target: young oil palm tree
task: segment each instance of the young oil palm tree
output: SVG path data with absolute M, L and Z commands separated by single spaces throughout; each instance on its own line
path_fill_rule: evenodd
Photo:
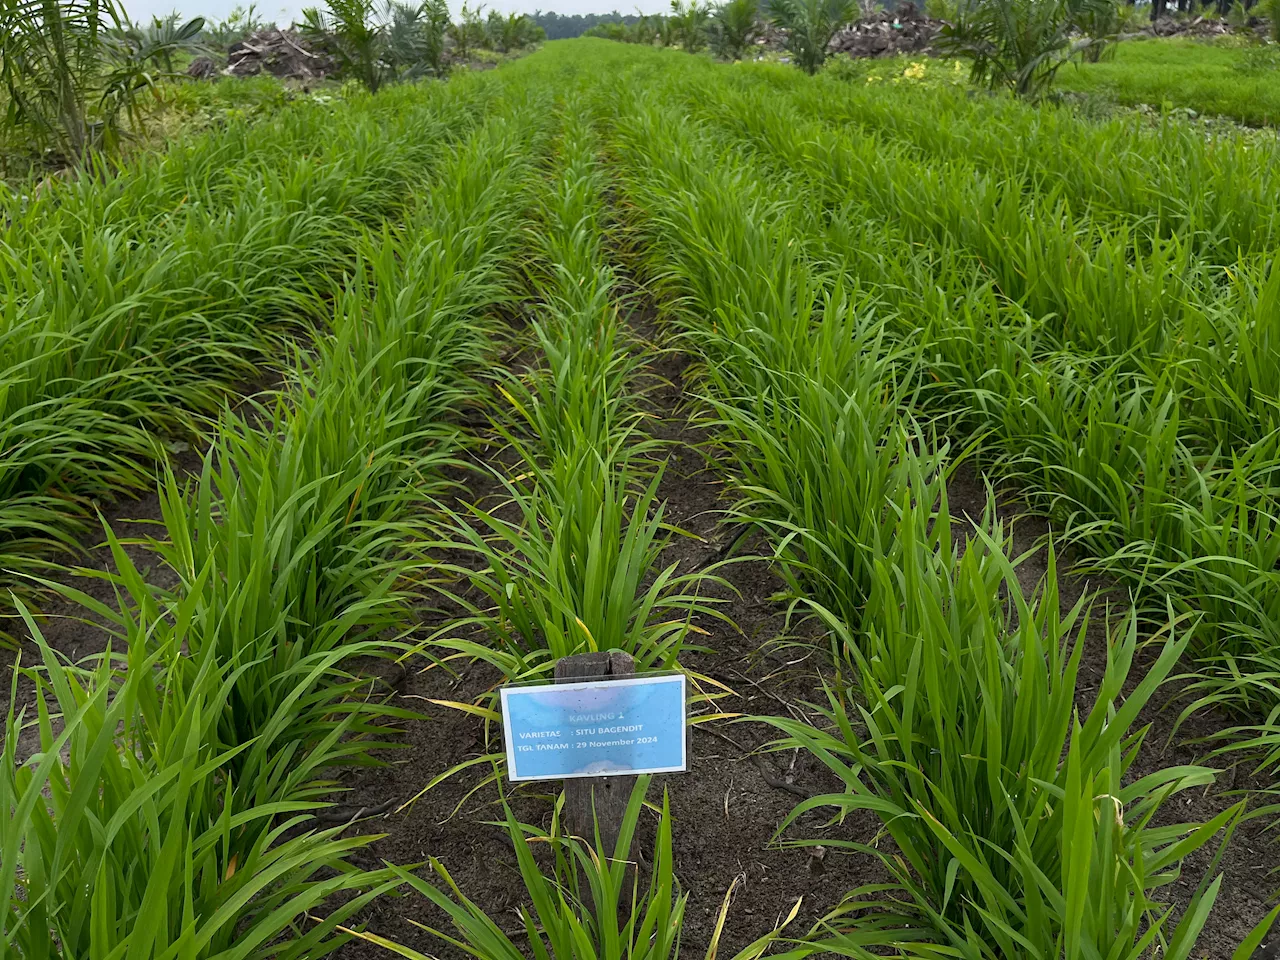
M 856 18 L 858 9 L 855 0 L 770 0 L 769 9 L 774 24 L 787 31 L 787 45 L 796 63 L 810 75 L 815 74 L 825 61 L 829 44 L 836 32 Z
M 740 60 L 746 49 L 759 34 L 759 0 L 725 0 L 714 8 L 712 15 L 712 43 L 716 53 L 726 60 Z
M 302 32 L 314 43 L 334 56 L 344 74 L 355 77 L 371 92 L 376 92 L 389 77 L 389 66 L 385 57 L 385 30 L 375 17 L 375 0 L 328 0 L 327 9 L 307 8 L 303 10 Z
M 119 43 L 132 29 L 115 0 L 0 0 L 0 84 L 8 101 L 5 122 L 8 131 L 20 131 L 26 143 L 65 161 L 80 162 L 96 147 L 111 147 L 122 137 L 126 118 L 138 123 L 138 95 L 152 84 L 151 65 L 178 45 L 187 43 L 203 28 L 203 20 L 194 20 L 174 30 L 140 38 L 138 43 Z
M 1105 36 L 1074 37 L 1076 33 L 1094 20 L 1105 21 L 1107 9 L 1113 0 L 969 0 L 958 5 L 954 22 L 942 28 L 937 47 L 941 55 L 962 57 L 971 61 L 971 80 L 991 88 L 1006 87 L 1021 97 L 1033 99 L 1043 95 L 1051 85 L 1059 69 L 1073 57 L 1106 43 Z
M 671 0 L 671 13 L 667 19 L 673 28 L 675 40 L 689 53 L 697 53 L 706 45 L 706 25 L 710 15 L 710 6 L 697 0 Z

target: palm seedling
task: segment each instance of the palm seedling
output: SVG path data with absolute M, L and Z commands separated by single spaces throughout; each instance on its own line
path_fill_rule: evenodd
M 695 53 L 703 49 L 706 44 L 706 26 L 710 16 L 711 7 L 700 0 L 671 0 L 671 12 L 665 20 L 670 25 L 674 35 L 674 39 L 686 52 Z
M 444 72 L 443 60 L 446 34 L 449 23 L 449 13 L 445 0 L 424 0 L 416 5 L 392 0 L 389 6 L 390 20 L 387 29 L 387 51 L 392 67 L 401 78 L 411 79 L 424 75 L 441 76 Z
M 857 17 L 858 10 L 855 0 L 770 0 L 768 10 L 774 23 L 787 32 L 787 47 L 799 67 L 809 74 L 815 74 L 825 62 L 829 44 L 838 31 Z
M 461 9 L 459 20 L 448 27 L 448 34 L 453 43 L 455 56 L 464 61 L 470 52 L 483 44 L 485 36 L 484 21 L 480 20 L 483 4 L 473 9 L 465 2 Z
M 141 122 L 140 94 L 151 86 L 150 63 L 168 57 L 173 50 L 188 45 L 204 25 L 198 18 L 179 27 L 143 33 L 133 30 L 113 0 L 6 0 L 0 4 L 0 83 L 7 99 L 5 122 L 7 129 L 25 133 L 38 148 L 48 151 L 58 160 L 75 163 L 85 160 L 94 148 L 116 146 L 125 133 L 125 121 Z
M 1033 98 L 1042 96 L 1051 85 L 1058 70 L 1074 56 L 1106 42 L 1107 7 L 1112 7 L 1112 0 L 966 0 L 958 5 L 955 21 L 943 27 L 938 48 L 944 55 L 963 57 L 971 62 L 972 81 L 992 88 L 1005 87 L 1022 97 Z M 1103 36 L 1074 37 L 1083 22 L 1097 25 Z
M 301 29 L 311 42 L 335 56 L 343 74 L 354 77 L 373 94 L 389 79 L 390 71 L 387 46 L 387 24 L 377 14 L 378 0 L 329 0 L 326 9 L 304 8 Z
M 714 7 L 712 14 L 712 44 L 718 56 L 730 60 L 740 60 L 759 34 L 759 0 L 726 0 Z

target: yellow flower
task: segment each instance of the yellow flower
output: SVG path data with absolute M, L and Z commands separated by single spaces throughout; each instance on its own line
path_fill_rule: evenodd
M 909 65 L 903 72 L 903 78 L 913 80 L 920 80 L 925 76 L 926 68 L 924 62 L 917 62 Z

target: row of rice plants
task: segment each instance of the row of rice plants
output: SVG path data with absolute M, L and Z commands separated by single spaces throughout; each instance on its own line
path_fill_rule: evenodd
M 810 262 L 802 217 L 771 199 L 733 157 L 707 149 L 676 107 L 651 102 L 633 83 L 615 88 L 612 147 L 650 276 L 664 288 L 671 315 L 707 362 L 707 408 L 735 464 L 738 518 L 769 533 L 799 601 L 811 606 L 831 625 L 844 677 L 830 693 L 826 729 L 775 720 L 789 736 L 783 745 L 808 748 L 842 778 L 846 791 L 802 804 L 873 812 L 896 848 L 857 848 L 881 859 L 895 883 L 858 891 L 814 933 L 818 949 L 857 957 L 883 945 L 917 956 L 1141 956 L 1156 942 L 1178 957 L 1190 952 L 1221 882 L 1209 871 L 1177 926 L 1156 898 L 1189 853 L 1230 832 L 1241 810 L 1233 807 L 1206 824 L 1155 826 L 1152 819 L 1173 794 L 1212 782 L 1214 772 L 1202 767 L 1171 768 L 1125 783 L 1144 733 L 1135 718 L 1186 648 L 1187 637 L 1169 616 L 1159 656 L 1143 678 L 1129 677 L 1139 634 L 1134 613 L 1122 619 L 1108 643 L 1106 675 L 1083 719 L 1075 712 L 1087 606 L 1061 613 L 1052 573 L 1030 597 L 1021 588 L 1005 531 L 987 514 L 962 549 L 956 548 L 945 499 L 946 451 L 909 413 L 927 348 L 899 346 L 840 261 Z
M 451 548 L 465 550 L 477 563 L 457 566 L 488 604 L 472 606 L 471 624 L 481 626 L 489 643 L 441 636 L 434 646 L 488 662 L 514 682 L 546 676 L 558 659 L 586 651 L 623 650 L 643 669 L 677 667 L 693 615 L 715 611 L 696 591 L 702 576 L 678 574 L 674 566 L 661 567 L 661 554 L 672 535 L 656 492 L 663 472 L 659 443 L 646 433 L 641 348 L 625 322 L 621 282 L 610 262 L 604 173 L 584 100 L 570 92 L 561 107 L 558 152 L 542 193 L 528 274 L 538 300 L 530 337 L 538 361 L 524 374 L 499 369 L 496 388 L 507 408 L 495 418 L 495 428 L 508 445 L 507 468 L 496 468 L 505 497 L 498 507 L 472 506 L 468 516 L 457 516 Z M 532 909 L 521 906 L 524 934 L 538 956 L 640 957 L 661 960 L 678 956 L 686 901 L 673 874 L 672 819 L 664 797 L 646 889 L 628 889 L 635 837 L 650 778 L 642 777 L 633 791 L 613 849 L 605 849 L 601 838 L 569 836 L 555 811 L 549 832 L 519 822 L 506 806 L 506 822 Z M 443 864 L 433 860 L 430 880 L 400 869 L 401 880 L 447 914 L 456 932 L 428 931 L 486 960 L 517 960 L 526 950 L 477 904 L 467 899 Z M 550 870 L 535 862 L 530 840 L 550 845 Z M 774 941 L 771 934 L 738 955 L 738 960 L 754 960 Z M 384 944 L 414 960 L 427 956 L 406 947 Z
M 227 390 L 288 355 L 287 338 L 324 320 L 327 285 L 355 262 L 353 237 L 401 209 L 408 189 L 425 181 L 441 146 L 471 127 L 486 99 L 484 86 L 465 84 L 395 93 L 392 111 L 362 115 L 363 102 L 335 109 L 303 105 L 256 129 L 239 123 L 222 132 L 180 143 L 159 158 L 143 158 L 129 168 L 51 187 L 32 200 L 6 197 L 0 251 L 1 298 L 0 353 L 3 375 L 0 439 L 6 452 L 0 475 L 0 564 L 9 587 L 22 582 L 52 550 L 73 550 L 97 499 L 144 487 L 152 480 L 151 461 L 163 458 L 162 439 L 191 431 L 194 414 L 215 412 Z
M 963 161 L 1002 179 L 1013 179 L 1030 193 L 1057 192 L 1078 212 L 1088 209 L 1104 219 L 1127 219 L 1146 237 L 1180 235 L 1200 255 L 1221 262 L 1249 253 L 1266 253 L 1280 240 L 1273 154 L 1246 133 L 1206 135 L 1202 125 L 1169 116 L 1153 127 L 1147 119 L 1133 116 L 1099 120 L 1082 117 L 1077 111 L 1007 98 L 973 98 L 965 86 L 942 84 L 849 84 L 829 76 L 810 79 L 774 64 L 743 64 L 727 76 L 741 88 L 767 89 L 784 94 L 788 104 L 807 116 L 854 127 L 885 142 L 909 146 L 917 156 L 937 162 Z
M 448 423 L 470 396 L 467 384 L 488 358 L 486 314 L 512 297 L 521 217 L 527 205 L 546 112 L 534 94 L 515 98 L 435 168 L 437 181 L 402 227 L 368 231 L 358 240 L 359 266 L 336 297 L 331 331 L 293 358 L 298 370 L 273 401 L 258 403 L 250 416 L 226 412 L 199 479 L 181 487 L 170 472 L 162 492 L 167 538 L 153 546 L 181 578 L 173 591 L 156 592 L 115 542 L 119 613 L 63 587 L 114 625 L 115 647 L 94 666 L 68 666 L 46 648 L 43 669 L 24 669 L 36 684 L 39 748 L 30 758 L 16 753 L 26 719 L 9 709 L 0 807 L 15 811 L 3 833 L 4 945 L 24 956 L 322 956 L 349 934 L 331 935 L 372 896 L 400 882 L 391 871 L 360 874 L 343 857 L 368 838 L 339 838 L 342 827 L 316 831 L 313 818 L 334 785 L 321 779 L 335 764 L 371 762 L 388 720 L 403 714 L 342 666 L 354 655 L 395 656 L 413 619 L 409 591 L 427 564 L 407 547 L 426 538 L 423 508 L 443 484 L 438 471 L 458 447 L 459 435 Z M 356 891 L 321 920 L 310 914 L 336 892 Z
M 1205 448 L 1242 449 L 1272 435 L 1278 426 L 1280 360 L 1275 349 L 1280 276 L 1266 257 L 1256 256 L 1213 266 L 1195 257 L 1185 237 L 1174 235 L 1145 249 L 1127 227 L 1102 226 L 1091 216 L 1075 219 L 1052 192 L 1023 198 L 1016 182 L 975 178 L 963 160 L 925 163 L 886 153 L 877 141 L 846 130 L 829 130 L 763 95 L 702 98 L 707 116 L 733 118 L 728 125 L 744 132 L 772 171 L 809 177 L 821 203 L 845 221 L 892 219 L 894 233 L 913 246 L 943 247 L 957 255 L 975 285 L 988 279 L 1002 299 L 1016 302 L 1013 316 L 1026 315 L 1031 347 L 1038 355 L 1067 351 L 1129 363 L 1153 380 L 1170 370 L 1187 415 L 1187 441 Z
M 1000 477 L 1017 483 L 1071 538 L 1084 544 L 1108 572 L 1138 584 L 1153 579 L 1159 608 L 1167 592 L 1206 621 L 1197 647 L 1204 656 L 1259 657 L 1264 682 L 1280 638 L 1279 591 L 1276 476 L 1278 462 L 1276 340 L 1280 275 L 1263 261 L 1242 262 L 1214 319 L 1203 313 L 1180 331 L 1173 353 L 1153 356 L 1138 373 L 1128 367 L 1133 355 L 1120 348 L 1083 354 L 1069 344 L 1044 343 L 1036 314 L 1002 303 L 979 273 L 953 270 L 939 284 L 937 268 L 893 251 L 911 250 L 891 237 L 863 235 L 856 249 L 878 251 L 858 274 L 879 279 L 884 296 L 910 316 L 901 332 L 920 330 L 934 351 L 931 374 L 956 389 L 937 391 L 944 407 L 968 416 L 970 429 L 987 433 Z M 844 183 L 820 165 L 786 166 L 813 178 L 796 197 L 847 195 Z M 851 250 L 847 237 L 828 232 L 820 257 Z M 945 288 L 925 312 L 909 302 L 915 291 Z M 848 224 L 858 215 L 846 205 L 840 217 Z M 937 300 L 969 306 L 959 314 Z M 1228 678 L 1239 672 L 1233 659 L 1225 664 Z
M 735 91 L 724 81 L 704 84 L 697 111 L 711 122 L 740 134 L 767 157 L 770 169 L 804 173 L 821 187 L 820 200 L 846 220 L 861 216 L 891 221 L 901 238 L 912 245 L 943 246 L 981 267 L 1003 299 L 1012 300 L 1035 320 L 1036 348 L 1044 352 L 1064 349 L 1127 358 L 1146 373 L 1172 367 L 1193 382 L 1187 396 L 1205 398 L 1191 410 L 1208 444 L 1247 445 L 1275 429 L 1277 371 L 1274 367 L 1275 301 L 1280 282 L 1266 258 L 1257 256 L 1212 265 L 1197 257 L 1188 234 L 1147 241 L 1130 224 L 1108 224 L 1088 211 L 1074 213 L 1057 190 L 1026 194 L 1017 179 L 978 174 L 964 157 L 920 160 L 855 131 L 834 129 L 811 119 L 768 90 Z M 1245 371 L 1251 378 L 1224 391 L 1218 380 L 1235 357 L 1254 358 Z
M 490 643 L 444 639 L 444 645 L 495 664 L 509 680 L 525 680 L 546 675 L 560 658 L 586 651 L 621 650 L 633 656 L 641 669 L 673 668 L 685 642 L 693 615 L 714 610 L 697 592 L 699 577 L 660 565 L 660 555 L 673 534 L 657 494 L 663 471 L 656 441 L 645 432 L 640 356 L 620 314 L 625 307 L 607 251 L 603 181 L 594 134 L 580 118 L 581 105 L 572 99 L 564 105 L 557 163 L 544 192 L 529 273 L 539 304 L 531 326 L 537 361 L 525 374 L 499 370 L 496 387 L 507 408 L 494 423 L 514 462 L 498 474 L 506 497 L 498 507 L 471 506 L 470 515 L 458 518 L 450 548 L 461 548 L 478 562 L 458 569 L 485 598 L 486 606 L 473 605 L 470 623 L 481 625 Z
M 933 386 L 919 396 L 920 409 L 947 416 L 952 429 L 982 437 L 996 476 L 1013 483 L 1072 540 L 1084 545 L 1102 569 L 1148 594 L 1159 617 L 1170 595 L 1178 609 L 1199 619 L 1192 650 L 1216 663 L 1212 688 L 1233 699 L 1261 698 L 1263 716 L 1272 700 L 1268 690 L 1280 624 L 1276 524 L 1274 399 L 1276 377 L 1268 369 L 1274 339 L 1276 275 L 1260 276 L 1252 310 L 1240 312 L 1241 343 L 1213 334 L 1200 339 L 1202 347 L 1177 361 L 1135 372 L 1126 353 L 1088 353 L 1044 343 L 1041 322 L 1004 298 L 983 271 L 946 243 L 917 245 L 854 194 L 838 172 L 815 162 L 792 165 L 779 156 L 744 153 L 736 139 L 706 137 L 706 149 L 733 159 L 746 178 L 756 173 L 771 216 L 784 208 L 795 225 L 795 239 L 816 262 L 846 264 L 870 297 L 890 306 L 894 339 L 926 345 L 921 357 Z M 813 200 L 844 198 L 834 215 Z

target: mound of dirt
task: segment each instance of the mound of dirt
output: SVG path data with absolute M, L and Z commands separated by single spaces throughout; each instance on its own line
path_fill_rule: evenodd
M 194 79 L 215 79 L 219 72 L 217 64 L 212 57 L 201 56 L 194 59 L 188 67 L 187 75 Z
M 888 57 L 903 54 L 919 53 L 928 50 L 945 21 L 932 19 L 918 12 L 912 4 L 905 4 L 894 11 L 881 11 L 847 26 L 834 36 L 828 48 L 831 53 L 843 53 L 853 57 L 868 58 Z
M 1179 20 L 1172 17 L 1162 17 L 1150 23 L 1150 26 L 1142 31 L 1160 37 L 1178 36 L 1211 37 L 1230 33 L 1231 29 L 1224 20 L 1217 18 L 1196 17 L 1190 20 Z
M 233 76 L 253 76 L 265 71 L 277 77 L 305 80 L 322 78 L 333 71 L 335 66 L 330 57 L 309 48 L 305 40 L 295 31 L 282 31 L 274 28 L 256 32 L 241 42 L 232 45 L 228 51 L 228 64 L 224 72 Z
M 1157 19 L 1140 31 L 1144 34 L 1160 37 L 1168 37 L 1181 36 L 1195 38 L 1211 39 L 1223 35 L 1236 33 L 1247 36 L 1252 32 L 1264 38 L 1269 37 L 1269 22 L 1256 16 L 1250 16 L 1246 27 L 1234 28 L 1224 19 L 1216 17 L 1198 17 L 1187 19 L 1168 16 Z

